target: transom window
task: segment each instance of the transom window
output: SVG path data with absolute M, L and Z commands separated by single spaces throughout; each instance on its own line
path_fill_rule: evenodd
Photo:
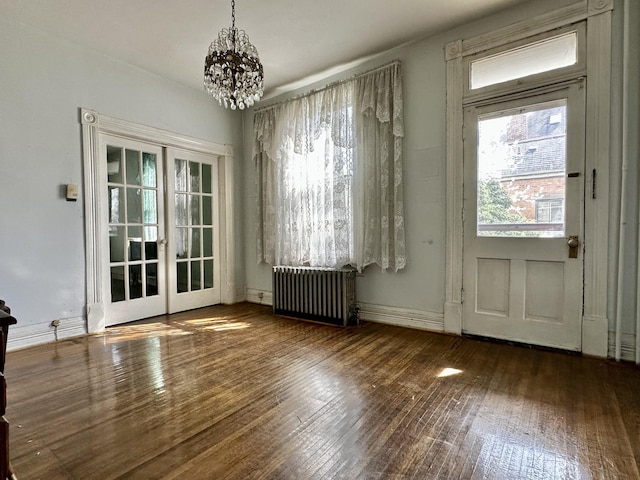
M 576 64 L 578 60 L 577 50 L 578 44 L 577 31 L 568 33 L 507 50 L 497 54 L 475 60 L 470 63 L 470 89 L 472 90 L 536 74 L 550 71 Z

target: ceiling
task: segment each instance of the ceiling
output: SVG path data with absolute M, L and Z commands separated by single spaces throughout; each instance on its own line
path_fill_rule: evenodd
M 251 42 L 257 47 L 265 72 L 265 88 L 267 95 L 293 88 L 295 83 L 303 84 L 315 76 L 337 71 L 370 56 L 528 0 L 236 0 L 236 26 L 248 32 Z M 26 25 L 86 46 L 149 71 L 195 88 L 202 88 L 203 63 L 209 45 L 220 29 L 229 27 L 231 23 L 231 1 L 225 0 L 0 0 L 0 11 L 4 20 Z

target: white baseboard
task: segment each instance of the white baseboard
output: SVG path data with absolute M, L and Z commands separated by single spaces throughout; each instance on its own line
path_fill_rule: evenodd
M 243 287 L 236 287 L 235 303 L 238 303 L 246 301 L 246 297 L 247 297 L 246 293 L 246 289 L 243 285 Z
M 256 289 L 246 289 L 246 296 L 245 300 L 249 302 L 254 303 L 271 306 L 273 305 L 273 297 L 271 291 L 267 291 Z
M 87 334 L 86 321 L 83 317 L 73 317 L 71 318 L 60 319 L 60 324 L 57 329 L 49 324 L 51 323 L 22 326 L 18 323 L 17 325 L 10 327 L 7 345 L 7 350 L 9 351 L 42 344 L 64 339 L 85 335 Z
M 362 320 L 424 330 L 440 332 L 444 332 L 444 315 L 441 313 L 436 313 L 399 307 L 391 307 L 375 304 L 358 302 L 360 309 L 360 317 Z M 255 289 L 247 289 L 246 297 L 246 301 L 253 303 L 272 306 L 273 302 L 272 292 Z
M 396 307 L 392 307 L 374 304 L 360 302 L 360 318 L 364 320 L 416 329 L 440 332 L 444 332 L 444 315 L 440 313 Z
M 636 335 L 632 334 L 622 334 L 621 351 L 621 359 L 625 361 L 636 362 Z M 615 332 L 609 332 L 609 340 L 608 344 L 609 348 L 609 357 L 615 358 Z

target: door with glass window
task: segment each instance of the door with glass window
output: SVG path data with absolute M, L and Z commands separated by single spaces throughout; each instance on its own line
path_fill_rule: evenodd
M 161 147 L 102 134 L 100 138 L 101 162 L 101 177 L 104 181 L 103 198 L 104 211 L 107 228 L 103 244 L 103 289 L 105 300 L 105 318 L 107 326 L 166 313 L 166 276 L 164 244 L 165 234 L 163 184 L 163 153 Z
M 554 92 L 466 108 L 464 114 L 465 145 L 464 150 L 464 190 L 463 331 L 467 333 L 572 350 L 580 350 L 583 288 L 583 252 L 584 158 L 584 82 L 577 82 Z
M 221 299 L 220 274 L 218 200 L 218 160 L 215 156 L 183 151 L 168 149 L 167 190 L 167 221 L 171 235 L 168 241 L 168 271 L 169 313 L 220 303 Z

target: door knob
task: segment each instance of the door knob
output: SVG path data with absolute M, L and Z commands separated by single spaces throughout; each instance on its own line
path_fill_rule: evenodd
M 579 246 L 579 241 L 577 236 L 569 236 L 567 239 L 567 245 L 571 248 L 575 248 Z
M 569 248 L 569 258 L 578 258 L 579 251 L 578 248 L 579 244 L 579 240 L 578 236 L 570 236 L 568 237 L 567 238 L 567 244 Z

